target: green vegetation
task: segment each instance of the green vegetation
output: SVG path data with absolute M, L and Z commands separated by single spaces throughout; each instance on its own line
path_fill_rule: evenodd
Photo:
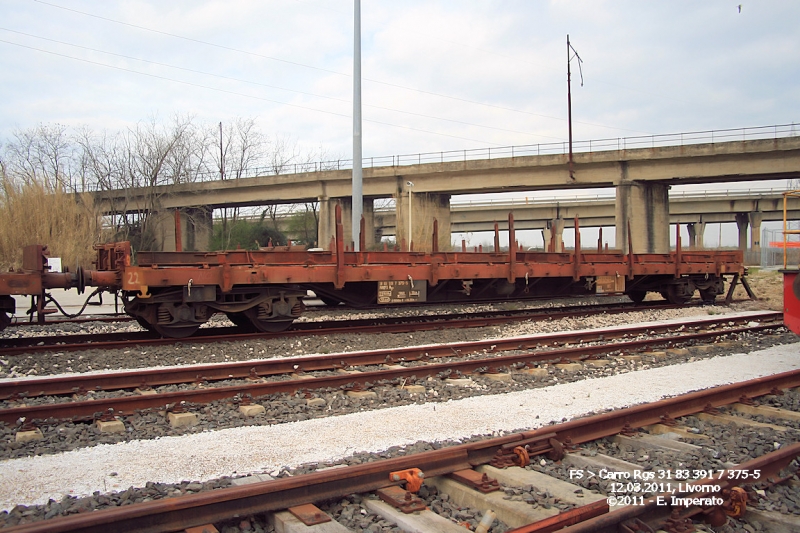
M 302 244 L 311 247 L 317 246 L 318 222 L 316 212 L 306 209 L 305 211 L 301 211 L 294 213 L 289 217 L 287 234 L 292 238 L 293 243 L 298 244 Z
M 293 245 L 304 245 L 309 248 L 317 245 L 318 221 L 317 202 L 294 206 L 290 213 L 279 213 L 274 206 L 269 206 L 261 212 L 260 216 L 256 218 L 227 218 L 228 213 L 223 213 L 223 218 L 214 220 L 213 236 L 210 249 L 219 250 L 240 248 L 253 250 L 260 246 L 268 246 L 270 241 L 277 246 L 282 246 L 291 241 Z M 279 228 L 285 228 L 283 232 Z
M 250 250 L 256 250 L 260 246 L 267 246 L 271 239 L 272 245 L 287 245 L 286 236 L 274 229 L 269 227 L 263 218 L 256 222 L 241 220 L 224 224 L 214 224 L 211 246 L 212 250 L 234 249 L 239 248 Z

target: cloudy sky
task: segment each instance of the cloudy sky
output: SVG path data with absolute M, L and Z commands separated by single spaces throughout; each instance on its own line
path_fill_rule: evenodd
M 577 62 L 573 60 L 573 115 L 576 140 L 800 123 L 800 2 L 793 0 L 748 2 L 744 0 L 670 1 L 499 1 L 365 0 L 362 4 L 364 156 L 371 156 L 564 141 L 567 137 L 566 74 L 566 34 L 582 58 L 583 88 Z M 270 0 L 93 2 L 78 0 L 0 0 L 0 138 L 7 138 L 15 130 L 50 122 L 115 131 L 155 116 L 166 122 L 173 114 L 190 114 L 211 125 L 237 117 L 255 117 L 263 131 L 288 135 L 306 147 L 322 147 L 336 156 L 351 157 L 353 1 L 349 0 Z

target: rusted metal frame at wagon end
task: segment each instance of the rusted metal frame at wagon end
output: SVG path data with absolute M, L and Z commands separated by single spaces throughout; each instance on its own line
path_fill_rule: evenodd
M 738 401 L 742 396 L 755 397 L 800 385 L 799 370 L 688 394 L 665 400 L 525 432 L 408 456 L 259 483 L 76 515 L 9 528 L 9 533 L 27 533 L 124 530 L 131 532 L 174 531 L 229 519 L 233 516 L 246 516 L 383 488 L 402 483 L 391 479 L 391 473 L 418 467 L 428 477 L 447 474 L 495 461 L 505 454 L 524 447 L 536 454 L 548 453 L 569 443 L 581 443 L 616 434 L 627 428 L 655 423 L 665 416 L 682 416 L 702 411 L 706 405 L 718 406 Z M 563 530 L 567 532 L 614 531 L 617 524 L 650 513 L 658 513 L 669 509 L 662 506 L 660 510 L 648 502 L 646 506 L 624 508 Z M 800 444 L 795 444 L 739 466 L 738 469 L 777 471 L 800 454 Z M 709 511 L 697 508 L 686 510 L 686 514 Z

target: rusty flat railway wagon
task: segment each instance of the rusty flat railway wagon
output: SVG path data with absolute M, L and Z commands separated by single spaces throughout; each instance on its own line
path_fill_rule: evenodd
M 310 289 L 327 304 L 344 302 L 357 307 L 376 304 L 397 305 L 413 301 L 444 302 L 469 302 L 501 298 L 511 299 L 606 294 L 625 294 L 640 303 L 648 292 L 657 292 L 674 304 L 685 304 L 697 290 L 707 302 L 724 292 L 725 277 L 733 277 L 732 286 L 744 273 L 742 251 L 681 250 L 680 239 L 674 252 L 666 254 L 640 254 L 603 250 L 582 251 L 576 219 L 577 246 L 570 252 L 537 252 L 521 250 L 515 239 L 513 217 L 509 216 L 509 251 L 499 251 L 497 230 L 494 252 L 459 251 L 433 252 L 368 251 L 356 252 L 345 248 L 340 219 L 337 215 L 336 237 L 329 251 L 308 251 L 291 247 L 217 252 L 137 252 L 134 266 L 129 242 L 97 245 L 96 269 L 56 274 L 47 272 L 44 246 L 26 247 L 23 271 L 0 274 L 0 330 L 8 325 L 15 310 L 12 295 L 36 295 L 41 308 L 47 288 L 75 288 L 81 293 L 87 286 L 122 294 L 126 312 L 146 328 L 166 337 L 189 337 L 215 313 L 224 313 L 240 328 L 268 332 L 283 331 L 304 311 L 303 300 Z

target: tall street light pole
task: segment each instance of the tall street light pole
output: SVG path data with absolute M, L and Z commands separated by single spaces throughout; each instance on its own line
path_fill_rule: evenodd
M 360 229 L 363 205 L 363 198 L 362 143 L 361 91 L 361 45 L 360 0 L 354 0 L 354 45 L 353 120 L 353 157 L 351 210 L 352 214 L 352 240 L 355 251 L 360 251 Z

